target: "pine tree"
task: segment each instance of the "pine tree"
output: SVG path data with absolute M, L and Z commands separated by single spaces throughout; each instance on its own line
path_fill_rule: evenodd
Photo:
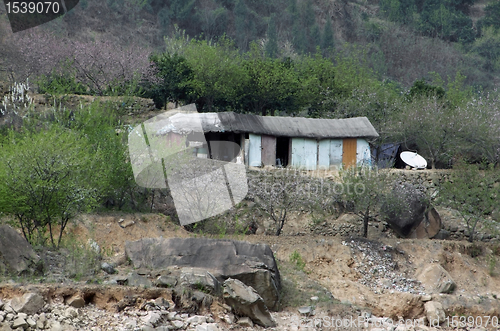
M 270 58 L 274 58 L 277 57 L 278 53 L 278 48 L 277 35 L 275 21 L 275 16 L 273 13 L 270 18 L 268 26 L 267 35 L 268 40 L 266 44 L 266 55 L 270 57 Z
M 323 31 L 323 36 L 321 45 L 321 49 L 322 49 L 324 54 L 327 54 L 333 50 L 334 46 L 334 38 L 333 33 L 332 22 L 330 18 L 328 18 Z
M 312 26 L 310 34 L 310 47 L 309 51 L 312 53 L 315 52 L 316 48 L 321 46 L 321 32 L 319 27 L 316 23 Z
M 243 0 L 237 0 L 234 11 L 235 19 L 235 30 L 236 34 L 235 38 L 237 47 L 242 51 L 246 51 L 248 49 L 249 41 L 248 35 L 250 31 L 248 30 L 251 28 L 249 20 L 249 13 L 248 9 Z
M 302 2 L 300 6 L 301 19 L 301 23 L 304 28 L 309 29 L 315 22 L 315 15 L 311 0 L 307 0 L 303 2 Z
M 305 30 L 300 24 L 299 21 L 295 21 L 293 26 L 292 29 L 293 38 L 292 43 L 296 52 L 300 54 L 306 53 L 307 49 L 307 41 L 306 37 Z

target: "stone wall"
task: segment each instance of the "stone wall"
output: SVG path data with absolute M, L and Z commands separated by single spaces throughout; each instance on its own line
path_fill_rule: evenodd
M 431 196 L 436 194 L 439 187 L 442 183 L 448 180 L 452 170 L 412 170 L 389 169 L 380 171 L 385 171 L 394 176 L 394 180 L 398 180 L 402 182 L 409 182 L 413 184 L 425 187 Z M 318 235 L 347 237 L 354 236 L 361 236 L 362 222 L 360 218 L 351 214 L 343 214 L 335 221 L 331 222 L 325 221 L 321 222 L 311 223 L 309 227 L 310 232 Z M 468 230 L 466 222 L 457 211 L 446 208 L 437 207 L 437 210 L 442 220 L 443 228 L 436 238 L 440 239 L 461 240 L 468 240 Z M 485 242 L 495 243 L 500 243 L 500 225 L 492 218 L 478 222 L 475 234 L 475 240 Z M 370 237 L 370 231 L 378 233 L 384 232 L 386 236 L 396 236 L 384 220 L 380 219 L 378 221 L 370 222 L 369 231 Z

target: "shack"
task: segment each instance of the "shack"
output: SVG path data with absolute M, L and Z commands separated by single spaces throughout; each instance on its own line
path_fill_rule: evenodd
M 366 117 L 362 117 L 343 119 L 317 119 L 297 117 L 262 116 L 229 112 L 219 113 L 178 113 L 168 118 L 168 124 L 163 126 L 157 133 L 167 137 L 168 141 L 175 142 L 185 139 L 186 146 L 194 148 L 197 156 L 245 164 L 252 167 L 272 166 L 277 167 L 290 167 L 308 170 L 329 169 L 357 165 L 371 165 L 371 155 L 369 139 L 378 137 L 378 133 Z M 234 144 L 220 143 L 222 142 L 233 142 Z

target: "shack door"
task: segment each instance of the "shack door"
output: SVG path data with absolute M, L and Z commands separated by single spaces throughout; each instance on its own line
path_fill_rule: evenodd
M 264 135 L 262 135 L 261 145 L 262 149 L 262 162 L 264 166 L 275 166 L 276 164 L 276 137 Z
M 353 138 L 346 138 L 344 139 L 343 140 L 343 153 L 342 160 L 343 166 L 347 168 L 348 167 L 356 166 L 357 156 L 357 139 Z
M 249 165 L 255 167 L 259 167 L 262 165 L 261 158 L 261 136 L 259 135 L 249 134 Z

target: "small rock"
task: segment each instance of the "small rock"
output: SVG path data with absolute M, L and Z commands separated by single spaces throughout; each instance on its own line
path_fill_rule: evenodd
M 298 310 L 300 314 L 308 316 L 311 315 L 313 310 L 311 306 L 304 306 L 306 307 L 302 307 L 298 308 Z
M 199 324 L 196 328 L 196 331 L 219 331 L 219 329 L 216 323 L 204 323 L 200 325 Z
M 176 277 L 167 275 L 168 276 L 159 276 L 154 282 L 155 286 L 165 288 L 171 288 L 176 286 L 177 284 L 177 279 Z
M 108 274 L 115 274 L 116 272 L 115 268 L 110 264 L 106 262 L 103 262 L 101 265 L 101 269 L 107 273 Z
M 77 308 L 81 308 L 85 306 L 85 302 L 83 298 L 79 295 L 75 295 L 70 298 L 66 300 L 66 304 L 72 307 Z
M 230 324 L 234 324 L 235 320 L 235 316 L 231 313 L 224 315 L 223 319 L 226 323 Z
M 31 318 L 27 318 L 26 321 L 29 326 L 29 327 L 34 328 L 36 327 L 37 323 L 30 317 Z
M 237 322 L 237 324 L 243 327 L 253 327 L 253 323 L 249 317 L 241 317 Z
M 164 298 L 162 297 L 158 297 L 154 302 L 158 307 L 168 309 L 170 307 L 170 303 Z
M 188 324 L 193 325 L 201 324 L 206 323 L 207 320 L 205 316 L 195 315 L 196 316 L 189 317 L 186 321 Z
M 429 301 L 425 303 L 424 307 L 427 319 L 428 320 L 431 327 L 437 326 L 445 321 L 445 313 L 444 311 L 441 303 L 436 301 Z
M 183 321 L 179 320 L 175 320 L 171 322 L 173 327 L 176 329 L 181 329 L 185 327 L 183 326 L 185 326 Z
M 12 327 L 13 329 L 22 328 L 24 328 L 23 329 L 28 327 L 28 324 L 24 318 L 16 318 L 13 322 Z
M 427 302 L 432 300 L 432 296 L 430 295 L 422 295 L 421 297 L 421 301 L 423 302 Z
M 146 316 L 142 317 L 142 320 L 147 324 L 151 324 L 149 325 L 155 326 L 158 324 L 161 319 L 161 315 L 159 313 L 155 312 L 148 312 L 148 313 Z
M 72 307 L 68 307 L 65 311 L 64 313 L 64 317 L 69 319 L 76 318 L 78 315 L 78 310 L 76 308 Z
M 122 221 L 120 222 L 119 223 L 120 227 L 125 228 L 126 228 L 133 225 L 134 224 L 136 223 L 132 220 L 125 220 L 119 219 Z
M 20 318 L 26 320 L 28 316 L 26 313 L 19 313 L 17 316 L 17 318 Z

